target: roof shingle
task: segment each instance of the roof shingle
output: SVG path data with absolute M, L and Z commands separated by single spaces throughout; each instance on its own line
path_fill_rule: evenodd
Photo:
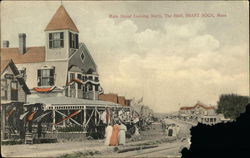
M 61 5 L 56 12 L 50 21 L 45 30 L 46 31 L 59 30 L 63 30 L 67 29 L 77 32 L 79 32 L 76 26 L 71 18 L 63 6 Z
M 20 54 L 19 52 L 19 48 L 1 48 L 1 61 L 6 60 L 10 60 L 12 59 L 15 64 L 29 63 L 44 62 L 45 60 L 45 47 L 29 47 L 25 50 L 27 51 L 23 54 Z

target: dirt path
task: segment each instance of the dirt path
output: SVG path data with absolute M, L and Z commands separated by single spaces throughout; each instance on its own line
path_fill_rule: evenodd
M 67 154 L 72 154 L 76 152 L 81 152 L 83 153 L 87 151 L 97 151 L 102 154 L 97 156 L 108 156 L 113 153 L 114 147 L 104 146 L 104 140 L 87 140 L 83 142 L 70 142 L 60 143 L 42 144 L 24 145 L 26 144 L 18 145 L 7 145 L 1 146 L 1 152 L 4 157 L 56 157 Z M 163 148 L 170 146 L 176 146 L 177 144 L 176 142 L 168 143 L 165 141 L 160 141 L 166 139 L 166 136 L 163 135 L 160 124 L 155 124 L 151 130 L 145 131 L 141 131 L 141 135 L 127 140 L 127 145 L 133 145 L 146 143 L 154 141 L 160 145 L 158 146 Z M 181 126 L 181 132 L 180 130 L 181 137 L 185 137 L 185 136 L 189 135 L 189 128 L 192 127 L 188 124 L 174 120 L 173 121 Z M 161 151 L 157 154 L 170 152 L 176 152 L 178 148 L 171 150 Z M 151 149 L 146 149 L 149 151 Z
M 61 143 L 43 144 L 23 145 L 5 145 L 1 147 L 1 151 L 3 156 L 6 157 L 55 157 L 60 155 L 67 154 L 75 152 L 94 151 L 98 151 L 102 152 L 106 151 L 113 150 L 113 147 L 110 147 L 102 145 L 103 144 L 103 140 L 90 140 L 92 141 L 80 142 L 71 142 Z

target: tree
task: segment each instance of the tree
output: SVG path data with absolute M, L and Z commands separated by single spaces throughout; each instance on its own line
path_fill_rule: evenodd
M 240 96 L 236 94 L 222 94 L 218 102 L 218 108 L 216 112 L 219 114 L 223 114 L 225 117 L 226 118 L 234 119 L 235 120 L 241 113 L 245 112 L 245 109 L 248 102 L 249 104 L 249 97 L 245 96 Z

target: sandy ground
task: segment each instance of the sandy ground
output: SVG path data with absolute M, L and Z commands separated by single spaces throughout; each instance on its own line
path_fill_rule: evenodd
M 171 155 L 179 156 L 179 150 L 182 145 L 183 147 L 183 143 L 177 140 L 173 142 L 161 142 L 157 148 L 147 149 L 139 151 L 129 152 L 122 154 L 114 153 L 113 151 L 114 147 L 104 146 L 104 140 L 87 140 L 83 142 L 68 142 L 60 143 L 42 144 L 24 145 L 26 144 L 18 145 L 7 145 L 1 146 L 1 150 L 2 156 L 7 157 L 57 157 L 62 155 L 69 154 L 77 152 L 96 151 L 100 152 L 102 154 L 100 156 L 108 157 L 113 156 L 118 157 L 137 157 L 136 155 L 145 157 L 145 153 L 147 155 L 162 157 L 164 156 Z M 155 141 L 158 141 L 166 137 L 162 132 L 160 124 L 154 124 L 150 130 L 146 131 L 141 131 L 141 135 L 127 139 L 127 145 L 130 145 Z M 180 133 L 179 132 L 180 137 L 187 137 L 189 134 L 189 129 L 191 125 L 181 121 L 177 120 L 167 120 L 179 124 L 181 128 Z M 172 148 L 170 149 L 163 150 L 166 148 Z M 151 152 L 156 150 L 159 152 Z

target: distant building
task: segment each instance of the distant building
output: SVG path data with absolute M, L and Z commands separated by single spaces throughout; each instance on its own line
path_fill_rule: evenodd
M 198 102 L 192 107 L 181 107 L 179 111 L 179 118 L 184 120 L 191 121 L 195 121 L 206 124 L 214 124 L 220 122 L 220 118 L 216 113 L 216 108 L 213 106 L 209 106 L 205 105 L 200 102 Z
M 132 100 L 127 99 L 123 96 L 119 96 L 116 94 L 110 93 L 108 94 L 100 94 L 99 96 L 99 100 L 112 102 L 115 103 L 120 104 L 124 106 L 130 106 L 130 101 Z

